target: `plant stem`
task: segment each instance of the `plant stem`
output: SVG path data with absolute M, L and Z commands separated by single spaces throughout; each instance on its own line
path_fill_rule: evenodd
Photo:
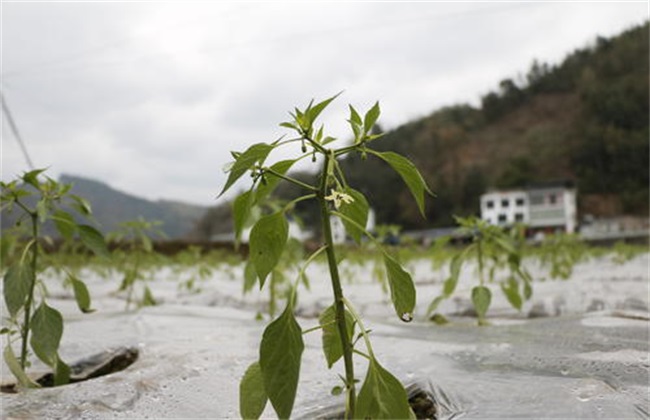
M 346 412 L 346 419 L 350 419 L 354 418 L 354 414 L 356 402 L 356 392 L 354 382 L 354 371 L 352 358 L 353 352 L 352 345 L 348 338 L 348 333 L 345 318 L 345 309 L 344 298 L 342 290 L 334 247 L 330 218 L 330 213 L 325 196 L 327 192 L 328 176 L 327 171 L 330 157 L 329 154 L 325 154 L 323 170 L 321 174 L 321 181 L 318 196 L 318 200 L 320 207 L 324 239 L 327 247 L 326 250 L 330 274 L 334 296 L 334 302 L 337 326 L 342 345 L 344 362 L 346 375 L 347 397 Z
M 31 309 L 33 302 L 36 280 L 36 276 L 38 252 L 38 237 L 39 233 L 38 226 L 38 216 L 36 212 L 29 212 L 32 225 L 32 254 L 30 278 L 29 291 L 25 305 L 22 335 L 22 343 L 20 361 L 21 370 L 25 371 L 27 361 L 28 351 L 27 346 L 30 327 L 31 315 Z

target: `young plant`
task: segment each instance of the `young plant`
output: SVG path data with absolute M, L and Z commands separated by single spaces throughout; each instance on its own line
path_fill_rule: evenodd
M 539 247 L 539 258 L 540 262 L 543 267 L 550 267 L 550 276 L 553 280 L 559 278 L 565 280 L 570 278 L 573 272 L 573 269 L 576 264 L 587 257 L 587 246 L 578 235 L 573 234 L 557 233 L 558 234 L 549 235 L 545 237 Z
M 151 236 L 155 236 L 164 237 L 164 233 L 157 228 L 163 222 L 153 221 L 149 221 L 139 218 L 140 219 L 120 223 L 120 230 L 110 236 L 111 240 L 124 248 L 121 257 L 121 269 L 123 273 L 123 278 L 117 292 L 126 291 L 126 310 L 128 310 L 134 300 L 135 284 L 139 281 L 143 282 L 143 286 L 142 297 L 136 301 L 138 307 L 153 306 L 158 304 L 146 282 L 147 278 L 146 273 L 142 266 L 146 263 L 146 259 L 155 256 Z
M 9 316 L 7 325 L 2 328 L 2 333 L 10 336 L 3 353 L 6 364 L 23 387 L 38 387 L 26 374 L 26 368 L 30 366 L 28 345 L 39 359 L 53 369 L 55 385 L 68 383 L 70 369 L 60 357 L 58 351 L 64 327 L 61 313 L 47 304 L 44 284 L 39 280 L 38 273 L 43 270 L 41 242 L 44 238 L 41 233 L 43 224 L 52 220 L 59 234 L 68 241 L 77 235 L 85 246 L 98 255 L 107 256 L 108 252 L 102 234 L 91 226 L 77 222 L 70 209 L 82 216 L 89 217 L 91 213 L 89 204 L 83 199 L 70 193 L 71 185 L 58 183 L 50 178 L 40 179 L 44 169 L 27 172 L 18 179 L 8 183 L 0 182 L 2 190 L 0 198 L 2 212 L 19 211 L 15 226 L 26 226 L 27 232 L 17 240 L 18 254 L 7 268 L 3 281 L 3 290 L 6 307 Z M 82 313 L 92 312 L 90 295 L 85 284 L 75 276 L 68 272 L 68 281 L 72 284 L 77 304 Z M 11 343 L 17 338 L 20 342 L 20 355 L 16 356 Z
M 449 268 L 451 273 L 443 285 L 443 293 L 432 301 L 428 309 L 428 313 L 437 323 L 447 323 L 443 315 L 434 313 L 439 304 L 453 294 L 457 286 L 463 264 L 474 258 L 477 264 L 479 284 L 471 290 L 471 299 L 477 314 L 479 325 L 487 325 L 485 317 L 491 303 L 492 293 L 488 285 L 494 283 L 496 271 L 506 266 L 509 270 L 508 277 L 500 282 L 500 287 L 510 304 L 520 311 L 524 300 L 528 300 L 532 295 L 531 275 L 521 265 L 521 249 L 517 245 L 519 241 L 517 228 L 510 231 L 514 234 L 510 236 L 506 230 L 498 226 L 491 225 L 486 222 L 475 217 L 464 218 L 456 217 L 464 235 L 471 237 L 472 243 L 451 259 Z
M 380 364 L 372 350 L 368 333 L 350 301 L 345 298 L 341 284 L 331 225 L 331 217 L 340 218 L 348 234 L 355 242 L 360 243 L 363 235 L 375 240 L 366 230 L 369 206 L 363 194 L 349 186 L 338 160 L 351 153 L 358 153 L 364 158 L 370 155 L 386 162 L 402 177 L 424 215 L 425 193 L 431 193 L 417 169 L 407 158 L 392 152 L 380 152 L 370 148 L 371 143 L 379 137 L 371 131 L 380 114 L 378 102 L 362 117 L 351 105 L 349 121 L 354 137 L 352 143 L 333 149 L 336 139 L 324 135 L 323 127 L 316 128 L 316 119 L 336 96 L 316 104 L 312 102 L 303 110 L 297 109 L 291 114 L 292 120 L 279 125 L 297 133 L 293 138 L 255 144 L 242 153 L 233 152 L 234 160 L 221 195 L 247 172 L 252 176 L 252 186 L 234 201 L 234 222 L 236 237 L 240 236 L 253 208 L 264 202 L 281 180 L 302 187 L 305 194 L 272 213 L 261 216 L 249 233 L 250 263 L 261 288 L 279 263 L 288 240 L 287 215 L 298 201 L 316 200 L 320 211 L 320 230 L 323 234 L 324 244 L 307 258 L 292 286 L 284 311 L 266 327 L 261 342 L 258 360 L 248 368 L 240 384 L 240 411 L 243 418 L 259 418 L 269 400 L 279 418 L 288 418 L 292 411 L 299 379 L 304 332 L 321 329 L 323 349 L 329 369 L 342 358 L 345 370 L 342 389 L 346 392 L 346 418 L 407 418 L 413 416 L 402 384 Z M 309 263 L 322 253 L 326 254 L 334 301 L 320 316 L 318 326 L 304 331 L 294 316 L 297 288 Z M 388 251 L 377 243 L 382 252 L 393 305 L 399 319 L 407 322 L 412 320 L 416 293 L 411 277 Z M 306 158 L 321 166 L 317 185 L 308 184 L 291 177 L 287 172 L 295 163 Z M 354 353 L 361 355 L 369 361 L 365 379 L 357 397 L 353 358 Z M 267 157 L 276 149 L 298 145 L 300 152 L 297 158 L 267 164 Z M 365 352 L 357 348 L 354 332 L 357 327 L 365 345 Z

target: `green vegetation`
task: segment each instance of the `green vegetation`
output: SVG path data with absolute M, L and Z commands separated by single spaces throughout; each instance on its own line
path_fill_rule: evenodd
M 113 259 L 118 263 L 118 270 L 123 273 L 123 278 L 119 287 L 118 292 L 126 291 L 126 309 L 128 310 L 133 301 L 136 282 L 143 282 L 141 298 L 136 301 L 138 307 L 151 306 L 158 304 L 157 303 L 147 283 L 147 270 L 143 269 L 144 258 L 154 256 L 152 236 L 165 237 L 159 227 L 163 223 L 148 221 L 141 218 L 137 220 L 121 223 L 118 231 L 109 235 L 109 240 L 118 246 Z
M 497 270 L 507 266 L 508 272 L 506 278 L 500 281 L 500 286 L 509 303 L 517 310 L 521 310 L 523 302 L 532 296 L 532 278 L 526 269 L 522 267 L 521 229 L 513 229 L 509 232 L 500 227 L 491 225 L 477 218 L 457 218 L 463 236 L 471 237 L 471 244 L 453 257 L 450 262 L 450 277 L 444 282 L 442 294 L 434 299 L 430 305 L 427 312 L 437 322 L 446 323 L 443 315 L 434 313 L 441 301 L 450 297 L 455 291 L 463 265 L 472 259 L 476 260 L 479 284 L 471 290 L 471 299 L 477 315 L 479 325 L 486 325 L 485 317 L 492 300 L 492 293 L 489 285 L 494 283 Z
M 234 160 L 221 195 L 247 172 L 253 180 L 252 186 L 236 198 L 233 205 L 234 231 L 238 240 L 244 228 L 255 219 L 250 234 L 250 255 L 244 282 L 249 287 L 258 280 L 261 288 L 271 274 L 271 305 L 275 302 L 274 293 L 278 267 L 287 248 L 289 227 L 286 215 L 300 202 L 313 201 L 318 206 L 324 245 L 311 254 L 299 269 L 296 281 L 290 289 L 284 311 L 266 327 L 261 341 L 258 361 L 250 365 L 240 384 L 240 411 L 243 418 L 259 418 L 269 400 L 279 418 L 289 418 L 293 408 L 300 372 L 304 333 L 320 329 L 322 333 L 323 349 L 329 369 L 342 358 L 345 369 L 343 385 L 335 388 L 346 392 L 345 418 L 413 418 L 405 389 L 396 378 L 381 366 L 373 351 L 366 328 L 351 302 L 344 296 L 331 226 L 332 216 L 341 219 L 348 235 L 359 245 L 364 236 L 370 239 L 382 254 L 386 276 L 394 308 L 399 319 L 406 322 L 412 321 L 415 302 L 415 288 L 410 275 L 390 252 L 365 229 L 370 207 L 364 195 L 351 187 L 340 165 L 340 159 L 349 154 L 360 155 L 364 160 L 371 156 L 391 167 L 401 178 L 416 201 L 420 213 L 424 214 L 425 193 L 431 193 L 416 168 L 408 159 L 394 152 L 378 152 L 369 146 L 382 135 L 372 131 L 381 111 L 376 103 L 363 117 L 350 105 L 349 123 L 354 137 L 352 144 L 336 148 L 330 148 L 336 139 L 324 135 L 324 127 L 315 125 L 317 118 L 336 96 L 316 104 L 312 102 L 303 110 L 297 109 L 291 114 L 292 120 L 280 125 L 296 133 L 297 137 L 252 145 L 244 152 L 233 152 Z M 306 267 L 321 254 L 326 255 L 333 293 L 333 303 L 320 316 L 318 326 L 304 331 L 295 318 L 294 313 L 298 284 L 304 281 Z M 253 210 L 265 202 L 272 191 L 282 180 L 299 188 L 303 194 L 284 205 L 262 214 Z M 286 174 L 298 160 L 308 159 L 322 166 L 315 183 L 307 183 Z M 265 162 L 274 149 L 300 144 L 300 152 L 296 159 L 280 161 L 270 165 Z M 367 374 L 357 397 L 353 360 L 355 352 L 368 360 Z M 365 345 L 365 353 L 355 347 L 361 337 Z M 358 338 L 353 339 L 356 327 L 360 330 Z
M 90 225 L 77 223 L 69 210 L 73 210 L 87 218 L 92 214 L 87 201 L 69 193 L 71 186 L 58 183 L 50 178 L 41 179 L 44 170 L 35 170 L 26 173 L 18 179 L 8 183 L 0 183 L 2 189 L 0 206 L 3 212 L 18 211 L 14 233 L 15 255 L 4 253 L 3 258 L 10 260 L 4 275 L 3 284 L 4 299 L 9 317 L 7 326 L 2 327 L 2 333 L 10 336 L 3 353 L 5 362 L 22 386 L 29 387 L 39 386 L 26 375 L 26 368 L 30 366 L 28 344 L 39 359 L 54 370 L 54 384 L 66 384 L 69 380 L 70 368 L 59 356 L 58 351 L 64 328 L 63 318 L 60 312 L 47 304 L 45 287 L 39 278 L 39 273 L 43 271 L 41 242 L 43 238 L 40 229 L 47 220 L 53 221 L 60 235 L 70 241 L 77 234 L 83 244 L 98 255 L 108 256 L 102 234 Z M 68 271 L 67 279 L 72 284 L 77 305 L 83 313 L 92 312 L 90 295 L 84 282 Z M 17 358 L 11 344 L 17 335 L 20 342 L 20 354 Z M 21 232 L 21 226 L 25 226 L 27 232 Z M 32 207 L 27 202 L 36 202 Z

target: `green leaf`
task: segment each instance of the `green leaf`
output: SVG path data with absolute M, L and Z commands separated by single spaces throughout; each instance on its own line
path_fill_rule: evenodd
M 343 92 L 339 92 L 339 93 L 330 98 L 323 101 L 312 107 L 311 103 L 309 108 L 305 111 L 308 118 L 311 125 L 325 108 L 335 99 Z
M 58 355 L 58 350 L 63 331 L 63 319 L 60 313 L 56 309 L 49 307 L 44 301 L 34 313 L 31 320 L 31 329 L 32 333 L 30 341 L 31 347 L 38 358 L 50 367 L 55 367 L 59 358 Z
M 269 215 L 261 217 L 251 230 L 249 241 L 250 253 L 250 258 L 254 265 L 260 281 L 260 287 L 262 287 L 268 275 L 278 263 L 286 244 L 288 237 L 288 224 L 283 212 L 280 211 Z
M 22 176 L 22 180 L 26 183 L 31 185 L 35 188 L 39 189 L 40 183 L 37 176 L 46 171 L 46 169 L 37 169 L 24 173 Z
M 142 299 L 141 306 L 156 306 L 158 303 L 154 297 L 149 287 L 145 286 L 143 293 L 143 297 Z
M 70 380 L 70 376 L 71 370 L 69 366 L 59 358 L 57 356 L 57 362 L 55 367 L 54 378 L 54 386 L 58 386 L 68 384 Z
M 358 126 L 362 126 L 362 121 L 360 116 L 357 111 L 356 111 L 352 105 L 349 105 L 350 115 L 350 120 L 349 118 L 350 123 L 352 123 Z
M 223 195 L 234 183 L 256 163 L 265 159 L 273 148 L 271 145 L 264 143 L 258 143 L 251 146 L 237 158 L 230 170 L 229 176 L 222 190 L 219 194 L 219 196 Z
M 343 356 L 343 346 L 336 321 L 336 313 L 335 306 L 331 305 L 319 316 L 319 324 L 322 329 L 322 343 L 323 349 L 329 369 Z M 347 328 L 347 340 L 351 343 L 354 333 L 354 321 L 352 316 L 346 309 L 345 317 Z
M 385 369 L 372 357 L 369 364 L 367 374 L 358 396 L 355 418 L 366 419 L 405 419 L 414 418 L 408 402 L 408 396 L 403 386 L 398 379 Z
M 255 202 L 259 203 L 272 193 L 282 179 L 280 177 L 276 176 L 269 172 L 266 172 L 266 184 L 259 184 L 256 190 L 255 197 Z M 268 168 L 281 175 L 285 175 L 291 167 L 296 161 L 295 158 L 294 160 L 285 160 L 277 162 Z
M 233 219 L 235 235 L 235 244 L 238 246 L 243 230 L 250 216 L 253 202 L 253 194 L 251 190 L 249 190 L 239 195 L 234 201 L 233 206 Z
M 444 325 L 449 323 L 449 320 L 444 316 L 442 314 L 436 313 L 437 314 L 433 314 L 430 318 L 431 321 L 438 325 Z
M 516 259 L 518 256 L 517 252 L 514 246 L 509 238 L 501 236 L 493 236 L 492 239 L 510 256 L 515 256 Z
M 16 378 L 21 385 L 27 388 L 37 388 L 41 386 L 36 383 L 29 378 L 25 372 L 21 367 L 19 362 L 13 351 L 10 344 L 7 344 L 3 352 L 3 358 L 6 364 L 11 372 Z
M 81 312 L 86 313 L 90 313 L 94 312 L 94 309 L 91 309 L 91 300 L 90 295 L 86 286 L 84 282 L 72 275 L 69 275 L 69 279 L 72 284 L 77 305 Z
M 282 128 L 283 127 L 291 129 L 298 131 L 299 129 L 299 127 L 292 123 L 288 122 L 284 122 L 279 124 Z
M 424 216 L 424 206 L 425 192 L 432 195 L 432 193 L 419 172 L 412 162 L 406 158 L 394 152 L 379 152 L 368 149 L 368 151 L 388 163 L 401 177 L 409 189 L 415 199 L 421 214 Z
M 77 225 L 80 238 L 83 244 L 98 256 L 105 257 L 109 257 L 110 255 L 103 236 L 98 230 L 93 227 L 89 225 Z
M 441 295 L 437 297 L 432 301 L 427 309 L 427 315 L 431 315 L 437 308 L 441 302 L 447 298 L 447 296 L 445 295 Z
M 52 216 L 56 228 L 60 235 L 66 240 L 71 240 L 75 232 L 76 228 L 76 224 L 73 216 L 69 213 L 62 210 L 56 210 Z
M 344 218 L 340 218 L 347 232 L 357 244 L 360 244 L 363 232 L 357 225 L 365 228 L 368 219 L 369 209 L 369 205 L 364 195 L 358 191 L 351 188 L 346 188 L 344 192 L 352 197 L 353 201 L 350 203 L 345 203 L 340 207 L 339 212 L 356 222 L 352 223 Z
M 384 261 L 393 304 L 396 312 L 402 321 L 409 322 L 413 319 L 413 312 L 416 301 L 416 291 L 410 274 L 404 270 L 400 264 L 395 259 L 384 251 Z
M 491 293 L 490 289 L 484 286 L 477 286 L 472 289 L 471 298 L 472 296 L 472 301 L 477 312 L 479 320 L 484 319 L 491 302 Z
M 89 202 L 85 199 L 76 195 L 68 195 L 74 202 L 73 207 L 81 214 L 86 217 L 91 216 L 92 212 L 91 206 Z
M 257 274 L 255 269 L 255 265 L 253 264 L 251 260 L 248 260 L 245 265 L 244 272 L 244 280 L 243 293 L 245 294 L 251 290 L 257 280 Z
M 461 268 L 463 261 L 464 253 L 462 253 L 454 256 L 451 261 L 450 266 L 450 276 L 444 283 L 443 288 L 443 292 L 446 297 L 450 296 L 454 291 L 457 285 Z
M 246 371 L 240 383 L 239 390 L 239 400 L 240 414 L 243 419 L 258 419 L 264 411 L 268 398 L 264 385 L 264 380 L 259 362 L 253 362 Z
M 522 298 L 519 292 L 519 286 L 517 281 L 511 276 L 507 281 L 508 282 L 501 283 L 501 288 L 504 294 L 511 305 L 515 308 L 520 311 L 523 303 Z
M 529 281 L 525 281 L 524 284 L 524 296 L 525 300 L 529 300 L 532 296 L 532 294 L 533 292 L 531 283 Z
M 282 419 L 288 419 L 291 414 L 295 398 L 299 377 L 301 362 L 301 358 L 304 347 L 301 329 L 294 317 L 292 304 L 289 302 L 281 316 L 269 324 L 264 332 L 260 347 L 260 364 L 264 381 L 264 387 L 278 417 Z
M 379 104 L 377 101 L 372 108 L 368 111 L 364 117 L 364 131 L 367 133 L 372 129 L 380 115 L 380 109 Z
M 10 315 L 14 317 L 23 306 L 24 305 L 30 290 L 31 282 L 34 280 L 32 271 L 29 265 L 18 262 L 10 266 L 4 276 L 3 281 L 3 290 L 6 307 Z

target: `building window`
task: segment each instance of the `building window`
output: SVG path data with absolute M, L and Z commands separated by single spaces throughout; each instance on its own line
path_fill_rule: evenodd
M 492 209 L 494 206 L 494 202 L 492 200 L 488 200 L 487 202 L 486 200 L 486 208 L 488 209 Z
M 507 220 L 507 216 L 504 214 L 499 214 L 498 217 L 498 222 L 501 223 L 505 223 Z
M 524 220 L 524 215 L 521 213 L 515 213 L 515 221 L 518 222 L 523 222 Z
M 535 205 L 542 205 L 544 202 L 543 196 L 542 195 L 534 194 L 536 195 L 531 194 L 530 197 L 530 205 L 534 206 Z
M 504 208 L 509 207 L 509 200 L 507 199 L 502 199 L 501 202 L 501 206 Z
M 549 203 L 553 205 L 557 203 L 557 196 L 555 194 L 551 194 L 548 196 L 549 202 Z
M 515 203 L 517 207 L 521 207 L 524 206 L 525 201 L 524 198 L 517 198 L 515 202 Z

